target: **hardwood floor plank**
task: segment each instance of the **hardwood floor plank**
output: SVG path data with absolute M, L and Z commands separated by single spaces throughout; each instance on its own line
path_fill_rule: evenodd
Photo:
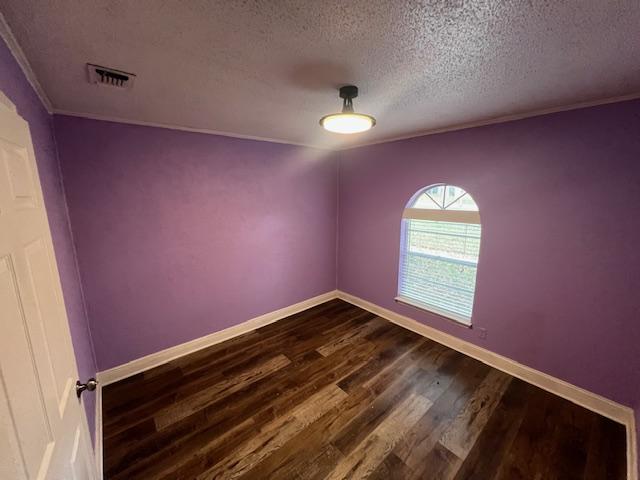
M 238 450 L 211 469 L 204 472 L 198 476 L 196 480 L 225 479 L 230 479 L 239 477 L 282 446 L 289 439 L 326 412 L 340 403 L 348 395 L 337 387 L 332 385 L 318 392 L 293 410 L 287 415 L 279 417 L 263 427 L 247 442 L 242 445 Z
M 482 479 L 493 479 L 496 475 L 509 450 L 520 427 L 530 392 L 528 385 L 518 379 L 513 379 L 498 404 L 471 450 L 464 460 L 454 479 L 457 480 Z
M 400 331 L 389 334 L 384 340 L 379 342 L 382 349 L 378 351 L 376 355 L 364 365 L 353 372 L 339 383 L 340 388 L 347 392 L 351 391 L 369 380 L 386 367 L 390 365 L 401 356 L 420 344 L 422 339 L 411 332 Z
M 113 480 L 186 480 L 215 478 L 282 479 L 368 478 L 373 479 L 550 479 L 624 480 L 626 469 L 626 434 L 623 426 L 512 377 L 345 302 L 333 300 L 290 317 L 136 375 L 103 389 L 103 434 L 105 478 Z
M 424 468 L 421 474 L 411 478 L 419 478 L 423 480 L 449 480 L 453 479 L 461 464 L 462 460 L 456 455 L 439 442 L 438 442 L 424 460 Z
M 333 458 L 337 464 L 338 459 L 343 457 L 342 453 L 326 440 L 334 437 L 352 418 L 368 408 L 368 403 L 372 397 L 369 391 L 361 390 L 349 396 L 334 408 L 328 411 L 317 420 L 309 425 L 292 438 L 280 449 L 255 467 L 242 478 L 250 479 L 258 477 L 275 478 L 295 478 L 308 468 L 321 460 L 323 469 L 316 465 L 314 469 L 319 471 L 328 469 Z M 308 452 L 323 450 L 325 446 L 330 446 L 329 452 L 321 459 L 316 458 Z M 340 455 L 335 455 L 336 451 Z
M 392 451 L 385 458 L 368 478 L 371 480 L 407 480 L 415 477 L 415 473 L 408 468 Z
M 593 413 L 591 421 L 591 427 L 587 449 L 587 460 L 585 471 L 584 480 L 608 479 L 609 480 L 621 480 L 626 479 L 626 445 L 623 439 L 626 436 L 625 427 Z
M 275 480 L 287 480 L 291 479 L 302 480 L 319 480 L 324 479 L 342 458 L 342 454 L 330 444 L 323 446 L 319 455 L 315 456 L 310 461 L 306 461 L 297 466 L 291 473 L 291 476 L 287 473 L 283 476 L 277 474 L 273 477 L 262 477 L 265 478 L 272 478 Z
M 539 467 L 542 472 L 541 477 L 551 480 L 582 480 L 584 476 L 584 470 L 586 465 L 588 437 L 582 432 L 589 431 L 591 424 L 592 413 L 582 409 L 574 409 L 568 401 L 557 397 L 552 397 L 552 416 L 555 429 L 549 442 L 550 446 L 549 456 L 545 460 L 544 464 Z
M 347 331 L 335 339 L 324 344 L 317 349 L 320 354 L 326 357 L 342 348 L 353 344 L 359 341 L 367 341 L 362 338 L 377 329 L 383 327 L 387 322 L 379 317 L 376 317 L 370 321 L 359 325 Z
M 550 457 L 555 426 L 553 412 L 554 405 L 552 396 L 538 389 L 529 388 L 530 396 L 522 423 L 511 446 L 495 478 L 503 480 L 541 478 L 543 473 L 542 468 Z
M 398 379 L 393 383 L 388 385 L 388 388 L 373 400 L 370 405 L 353 418 L 330 442 L 341 451 L 343 455 L 348 455 L 352 451 L 376 428 L 392 413 L 395 406 L 413 393 L 414 388 L 411 377 L 405 381 L 404 379 Z
M 413 470 L 421 470 L 424 460 L 437 443 L 448 426 L 464 407 L 477 387 L 488 374 L 489 368 L 472 359 L 464 358 L 460 364 L 454 378 L 448 388 L 440 395 L 426 415 L 407 433 L 395 450 L 396 455 L 402 460 Z
M 216 399 L 226 396 L 239 390 L 247 385 L 270 375 L 274 372 L 292 363 L 285 355 L 279 354 L 271 359 L 253 368 L 228 376 L 215 384 L 211 387 L 200 390 L 196 393 L 178 401 L 156 413 L 154 419 L 157 430 L 161 430 L 174 423 L 188 416 L 209 406 Z
M 439 443 L 459 458 L 465 458 L 475 442 L 512 379 L 508 374 L 492 369 L 475 391 L 465 406 L 442 434 Z
M 392 450 L 397 443 L 412 426 L 424 415 L 431 405 L 430 401 L 419 395 L 414 394 L 401 401 L 384 421 L 377 426 L 351 453 L 338 463 L 335 469 L 327 476 L 327 480 L 334 480 L 358 478 L 365 478 L 374 472 Z
M 156 458 L 151 463 L 132 465 L 132 468 L 126 468 L 113 478 L 119 480 L 129 479 L 168 478 L 195 478 L 195 473 L 199 474 L 206 469 L 206 459 L 205 452 L 218 451 L 229 451 L 229 447 L 240 438 L 248 439 L 253 437 L 253 430 L 257 427 L 252 418 L 240 423 L 233 428 L 220 434 L 209 431 L 209 435 L 192 438 L 192 442 L 184 442 L 172 451 L 170 455 L 164 455 Z M 196 458 L 201 462 L 192 462 L 185 467 L 187 459 L 192 460 Z

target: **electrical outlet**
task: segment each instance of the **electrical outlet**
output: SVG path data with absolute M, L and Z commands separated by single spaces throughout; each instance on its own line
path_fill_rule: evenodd
M 478 328 L 478 333 L 479 331 L 478 337 L 481 339 L 486 339 L 487 337 L 487 330 L 484 328 Z

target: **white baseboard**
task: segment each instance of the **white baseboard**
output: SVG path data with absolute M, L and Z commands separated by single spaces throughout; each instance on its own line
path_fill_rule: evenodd
M 95 391 L 96 392 L 95 405 L 95 414 L 94 453 L 97 475 L 97 479 L 102 480 L 103 478 L 103 452 L 102 429 L 102 385 L 99 383 Z
M 315 306 L 337 297 L 337 291 L 334 290 L 280 309 L 259 316 L 234 326 L 213 333 L 137 359 L 122 365 L 96 373 L 100 386 L 105 386 L 141 372 L 145 371 L 191 353 L 238 336 Z
M 627 433 L 627 451 L 628 473 L 628 480 L 638 480 L 640 473 L 640 467 L 638 463 L 638 447 L 639 449 L 636 427 L 636 420 L 632 413 L 630 423 L 626 425 Z
M 631 408 L 620 404 L 601 396 L 539 371 L 510 359 L 421 323 L 415 320 L 345 292 L 338 290 L 338 298 L 371 312 L 398 325 L 480 361 L 488 365 L 511 375 L 620 423 L 625 425 L 627 433 L 627 464 L 629 480 L 638 480 L 637 447 L 634 412 Z

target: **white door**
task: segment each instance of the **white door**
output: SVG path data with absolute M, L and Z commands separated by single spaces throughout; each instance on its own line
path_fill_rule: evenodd
M 53 248 L 28 125 L 15 111 L 0 91 L 0 479 L 82 480 L 96 478 L 84 413 L 75 392 L 77 371 Z

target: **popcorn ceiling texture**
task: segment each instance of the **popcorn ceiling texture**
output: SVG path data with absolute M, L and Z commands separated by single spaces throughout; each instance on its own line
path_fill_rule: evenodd
M 367 143 L 439 128 L 610 97 L 640 93 L 640 3 L 636 0 L 604 1 L 434 1 L 428 2 L 390 1 L 196 1 L 190 2 L 149 0 L 108 2 L 3 0 L 3 13 L 57 110 L 198 128 L 321 146 L 339 146 L 337 142 Z M 347 139 L 322 131 L 317 119 L 340 108 L 336 87 L 353 82 L 362 88 L 355 108 L 377 116 L 380 123 L 370 132 Z M 135 89 L 125 92 L 88 85 L 84 66 L 87 61 L 137 73 Z

